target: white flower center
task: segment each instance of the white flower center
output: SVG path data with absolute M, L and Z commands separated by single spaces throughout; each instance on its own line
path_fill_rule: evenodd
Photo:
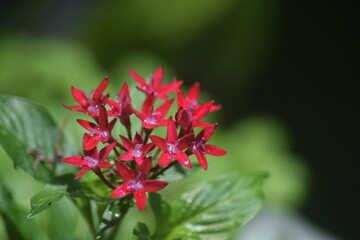
M 128 182 L 130 186 L 133 190 L 138 191 L 142 190 L 144 188 L 144 184 L 142 180 L 135 178 L 135 179 L 128 181 Z
M 89 168 L 93 168 L 97 166 L 99 163 L 100 162 L 99 159 L 88 156 L 87 156 L 83 159 L 86 160 L 86 164 Z
M 137 157 L 135 158 L 141 157 L 143 153 L 141 149 L 143 145 L 141 144 L 136 144 L 132 152 L 133 157 Z
M 178 150 L 177 146 L 178 144 L 178 142 L 174 143 L 167 143 L 169 142 L 166 143 L 167 147 L 167 152 L 170 154 L 176 154 Z

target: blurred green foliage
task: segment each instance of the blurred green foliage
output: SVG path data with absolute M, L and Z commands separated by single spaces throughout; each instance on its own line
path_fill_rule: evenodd
M 113 97 L 125 81 L 132 81 L 125 68 L 131 67 L 145 77 L 161 65 L 165 68 L 166 81 L 170 81 L 171 77 L 192 77 L 185 80 L 185 86 L 196 80 L 202 81 L 202 101 L 211 99 L 204 89 L 211 89 L 216 96 L 229 95 L 223 107 L 230 109 L 241 102 L 253 84 L 254 75 L 262 69 L 262 57 L 267 54 L 275 32 L 277 1 L 246 1 L 224 0 L 199 1 L 183 0 L 171 1 L 157 0 L 151 1 L 137 0 L 95 2 L 88 10 L 86 16 L 78 21 L 71 30 L 77 31 L 78 41 L 47 37 L 30 37 L 26 34 L 9 36 L 0 38 L 0 94 L 21 96 L 38 102 L 49 110 L 59 125 L 69 120 L 65 125 L 66 134 L 74 145 L 80 146 L 83 129 L 75 124 L 74 119 L 81 115 L 63 108 L 61 104 L 71 105 L 75 103 L 70 93 L 70 85 L 88 92 L 95 88 L 105 75 L 110 75 L 110 92 Z M 305 198 L 309 173 L 301 158 L 291 151 L 291 137 L 282 122 L 269 116 L 259 116 L 242 120 L 231 126 L 223 126 L 219 120 L 222 116 L 220 112 L 213 115 L 210 120 L 220 123 L 217 131 L 210 143 L 224 148 L 230 153 L 222 158 L 213 159 L 209 156 L 209 170 L 205 172 L 200 168 L 192 177 L 172 184 L 162 192 L 169 197 L 174 196 L 181 189 L 186 189 L 188 184 L 200 180 L 207 180 L 221 174 L 233 172 L 266 172 L 270 175 L 265 186 L 267 203 L 280 207 L 299 207 Z M 37 228 L 46 229 L 44 234 L 37 235 L 35 239 L 68 239 L 74 237 L 78 239 L 89 239 L 86 224 L 69 200 L 63 199 L 56 203 L 47 211 L 29 220 L 25 220 L 26 214 L 30 209 L 29 199 L 40 190 L 43 186 L 22 171 L 15 171 L 9 158 L 0 146 L 0 176 L 4 179 L 1 184 L 1 203 L 10 204 L 8 208 L 19 212 L 19 218 L 24 217 L 22 221 Z M 9 221 L 5 211 L 0 210 L 0 239 L 7 239 L 3 226 Z M 130 226 L 139 212 L 132 211 L 127 226 L 122 226 L 120 230 Z M 180 76 L 176 74 L 187 68 L 195 76 Z M 147 222 L 151 222 L 152 218 L 146 211 Z M 223 24 L 224 20 L 235 23 L 230 25 Z M 140 102 L 140 96 L 136 95 L 133 100 Z M 234 106 L 226 106 L 230 102 Z M 222 85 L 219 89 L 219 80 Z

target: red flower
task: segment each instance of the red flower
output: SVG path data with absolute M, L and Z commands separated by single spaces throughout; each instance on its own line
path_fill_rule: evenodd
M 167 130 L 166 140 L 160 137 L 153 135 L 149 136 L 153 143 L 163 150 L 163 152 L 159 159 L 159 166 L 161 167 L 165 166 L 170 163 L 171 160 L 174 159 L 176 160 L 186 167 L 192 168 L 192 166 L 189 157 L 181 151 L 189 147 L 193 138 L 193 134 L 189 134 L 179 138 L 177 134 L 175 123 L 171 117 L 168 121 Z
M 132 110 L 130 93 L 128 84 L 126 83 L 125 83 L 122 88 L 118 95 L 117 101 L 109 100 L 108 101 L 108 105 L 111 107 L 112 111 L 110 111 L 110 116 L 118 116 L 121 122 L 126 128 L 130 128 L 130 116 L 133 112 Z
M 137 169 L 135 173 L 125 164 L 119 161 L 115 161 L 115 164 L 120 175 L 124 180 L 126 182 L 122 184 L 118 187 L 112 192 L 111 197 L 115 198 L 118 197 L 122 197 L 128 194 L 133 194 L 136 202 L 137 207 L 142 211 L 146 206 L 147 199 L 146 198 L 146 192 L 153 192 L 158 191 L 162 189 L 168 185 L 168 183 L 163 181 L 155 180 L 146 180 L 148 174 L 151 168 L 151 157 L 146 157 L 143 162 Z
M 212 106 L 213 102 L 214 101 L 211 101 L 204 104 L 200 105 L 199 104 L 196 108 L 190 109 L 185 109 L 184 107 L 180 107 L 177 112 L 175 116 L 177 123 L 181 126 L 182 130 L 188 130 L 192 129 L 189 127 L 207 127 L 211 126 L 211 124 L 200 121 L 203 118 L 208 114 Z
M 81 168 L 76 177 L 74 178 L 77 180 L 89 170 L 97 171 L 100 168 L 109 168 L 112 166 L 110 162 L 105 161 L 105 159 L 113 149 L 117 142 L 113 142 L 113 143 L 101 149 L 99 154 L 97 148 L 93 148 L 92 150 L 88 151 L 84 150 L 84 156 L 79 155 L 66 158 L 63 158 L 62 161 L 73 165 L 80 166 Z M 92 137 L 88 134 L 84 134 L 84 138 L 83 141 L 85 142 Z
M 177 93 L 177 99 L 178 107 L 182 107 L 187 110 L 194 110 L 197 108 L 202 106 L 204 104 L 199 104 L 198 100 L 199 100 L 200 83 L 198 82 L 196 82 L 189 90 L 185 98 L 180 90 Z M 212 105 L 209 111 L 212 112 L 221 109 L 221 105 Z
M 119 156 L 119 159 L 125 161 L 134 160 L 140 165 L 143 161 L 145 158 L 145 154 L 146 154 L 151 151 L 156 147 L 153 143 L 144 144 L 143 140 L 139 131 L 137 131 L 134 139 L 134 143 L 130 141 L 130 140 L 123 136 L 120 136 L 124 146 L 127 151 L 127 152 Z
M 80 105 L 81 106 L 64 106 L 67 108 L 76 111 L 84 112 L 90 116 L 98 116 L 99 112 L 100 105 L 105 105 L 109 97 L 109 94 L 103 95 L 103 93 L 108 85 L 108 79 L 106 76 L 103 81 L 98 86 L 95 91 L 93 91 L 89 94 L 87 94 L 80 90 L 74 87 L 72 87 L 72 94 L 74 98 Z
M 162 86 L 161 86 L 163 79 L 163 68 L 159 68 L 152 75 L 149 83 L 146 83 L 146 81 L 134 71 L 131 69 L 129 69 L 129 72 L 136 81 L 141 86 L 137 86 L 138 89 L 143 92 L 147 94 L 147 95 L 154 94 L 154 96 L 160 98 L 167 101 L 168 97 L 166 95 L 166 94 L 172 91 L 173 91 L 177 92 L 182 83 L 182 81 L 175 81 L 172 83 Z
M 212 124 L 211 127 L 204 128 L 195 138 L 189 150 L 193 153 L 194 153 L 201 167 L 206 170 L 208 167 L 207 158 L 206 160 L 205 154 L 207 154 L 217 156 L 221 156 L 226 154 L 227 152 L 224 150 L 220 148 L 213 145 L 208 144 L 204 144 L 210 139 L 214 132 L 217 126 L 217 124 Z
M 152 129 L 159 126 L 164 126 L 167 124 L 167 120 L 163 119 L 166 115 L 173 102 L 173 99 L 169 100 L 164 103 L 154 111 L 154 104 L 155 98 L 154 94 L 149 94 L 151 95 L 148 95 L 144 102 L 142 106 L 142 113 L 138 112 L 137 110 L 133 109 L 134 113 L 142 120 L 142 125 L 143 127 L 148 129 Z
M 116 121 L 116 118 L 114 119 L 109 123 L 108 121 L 108 117 L 107 112 L 104 106 L 101 105 L 100 108 L 99 118 L 98 119 L 99 125 L 96 124 L 91 122 L 85 121 L 87 120 L 77 119 L 77 120 L 80 125 L 89 131 L 90 131 L 93 137 L 92 140 L 87 141 L 87 144 L 84 144 L 84 150 L 89 150 L 93 148 L 101 141 L 102 143 L 106 143 L 107 142 L 112 138 L 111 133 Z

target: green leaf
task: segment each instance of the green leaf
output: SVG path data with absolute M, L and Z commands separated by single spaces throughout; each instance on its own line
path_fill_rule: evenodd
M 30 202 L 31 204 L 31 210 L 27 217 L 31 218 L 48 208 L 50 207 L 53 202 L 58 201 L 67 194 L 66 190 L 66 186 L 60 185 L 47 185 L 44 190 L 33 196 Z
M 145 223 L 139 222 L 135 227 L 133 231 L 133 236 L 132 234 L 131 240 L 152 240 L 150 233 Z
M 266 175 L 264 174 L 256 175 L 232 175 L 216 179 L 201 185 L 190 191 L 183 193 L 177 198 L 170 202 L 172 211 L 170 218 L 167 222 L 161 221 L 157 225 L 153 239 L 211 239 L 218 240 L 229 239 L 232 231 L 248 222 L 259 211 L 263 204 L 264 197 L 262 193 L 262 185 Z
M 60 154 L 58 150 L 59 146 L 58 141 L 60 131 L 56 126 L 55 122 L 46 110 L 42 107 L 25 99 L 9 96 L 0 96 L 0 143 L 13 161 L 16 168 L 20 168 L 32 175 L 36 179 L 48 183 L 53 183 L 65 180 L 71 177 L 71 173 L 62 162 L 59 162 Z M 55 178 L 59 175 L 63 175 L 60 179 Z M 63 174 L 69 174 L 66 176 Z
M 38 226 L 32 221 L 26 220 L 26 211 L 20 206 L 16 202 L 12 194 L 12 190 L 7 187 L 11 184 L 7 184 L 5 178 L 4 180 L 0 174 L 0 216 L 4 221 L 4 227 L 7 233 L 8 239 L 15 239 L 19 240 L 26 239 L 37 239 L 41 240 L 45 239 L 45 232 L 40 230 Z

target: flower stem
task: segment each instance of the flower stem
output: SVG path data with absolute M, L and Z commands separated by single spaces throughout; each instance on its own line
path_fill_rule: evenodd
M 165 167 L 160 170 L 160 171 L 156 173 L 152 176 L 151 177 L 150 179 L 154 179 L 165 172 L 167 170 L 173 166 L 178 162 L 176 161 L 174 161 L 172 162 Z
M 97 176 L 99 176 L 99 177 L 102 181 L 103 182 L 110 188 L 113 189 L 115 189 L 115 186 L 113 185 L 105 178 L 100 169 L 98 169 L 94 170 L 94 171 Z

